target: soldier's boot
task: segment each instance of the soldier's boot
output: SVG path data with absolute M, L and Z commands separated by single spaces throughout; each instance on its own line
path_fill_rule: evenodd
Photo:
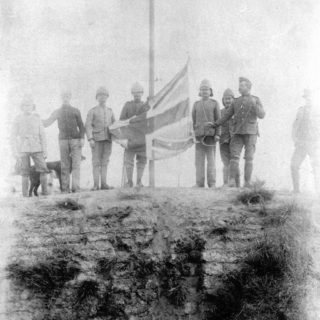
M 297 168 L 293 166 L 291 166 L 291 174 L 293 186 L 293 193 L 298 194 L 296 193 L 300 193 L 300 181 L 299 168 Z
M 41 173 L 40 176 L 40 181 L 42 193 L 43 196 L 48 195 L 47 182 L 47 173 Z
M 240 186 L 240 173 L 237 173 L 235 180 L 236 186 L 238 189 Z
M 239 162 L 236 160 L 232 159 L 230 162 L 230 166 L 229 171 L 230 169 L 229 186 L 230 188 L 234 188 L 237 187 L 236 179 L 239 174 Z
M 99 190 L 99 183 L 100 171 L 100 167 L 98 166 L 93 166 L 93 179 L 94 185 L 92 189 L 90 190 L 93 191 Z
M 143 187 L 142 180 L 143 175 L 144 171 L 144 168 L 142 168 L 138 167 L 137 170 L 137 186 L 139 187 Z
M 229 166 L 224 166 L 223 169 L 223 185 L 226 186 L 228 185 L 229 181 Z
M 29 181 L 29 177 L 27 176 L 22 176 L 22 193 L 23 197 L 28 197 L 29 193 L 28 195 Z
M 253 170 L 253 162 L 251 161 L 245 161 L 244 176 L 245 184 L 244 182 L 244 187 L 246 188 L 250 188 L 251 186 L 251 178 Z
M 132 188 L 133 186 L 133 167 L 131 166 L 127 166 L 126 169 L 127 180 L 126 187 L 128 188 Z
M 106 190 L 113 189 L 113 187 L 109 186 L 107 183 L 107 166 L 101 166 L 101 190 Z

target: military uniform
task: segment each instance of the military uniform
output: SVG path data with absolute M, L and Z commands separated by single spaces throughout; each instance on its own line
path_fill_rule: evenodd
M 320 131 L 320 122 L 319 116 L 313 113 L 310 105 L 305 105 L 307 106 L 300 107 L 293 125 L 292 136 L 295 146 L 294 152 L 292 156 L 291 163 L 291 172 L 294 192 L 298 193 L 300 190 L 299 186 L 300 182 L 299 170 L 302 163 L 308 155 L 310 157 L 311 163 L 313 170 L 315 181 L 316 188 L 319 193 L 320 189 L 319 187 L 320 171 L 320 155 L 319 151 Z
M 141 182 L 147 160 L 145 152 L 141 152 L 137 153 L 137 151 L 126 147 L 124 154 L 124 163 L 126 170 L 126 174 L 129 186 L 132 186 L 133 175 L 134 165 L 134 160 L 136 157 L 137 173 L 137 184 L 141 186 Z M 147 111 L 147 105 L 143 102 L 129 101 L 125 103 L 120 116 L 120 120 L 126 120 L 139 115 L 146 111 Z
M 253 167 L 253 161 L 257 137 L 259 135 L 258 122 L 257 120 L 265 117 L 265 112 L 260 100 L 258 97 L 249 94 L 247 95 L 243 95 L 235 99 L 233 103 L 226 111 L 221 119 L 216 122 L 218 126 L 223 124 L 233 117 L 234 121 L 234 129 L 230 144 L 230 151 L 231 155 L 230 166 L 230 179 L 236 180 L 236 178 L 240 175 L 239 164 L 241 152 L 244 146 L 245 150 L 245 183 L 250 184 Z
M 80 170 L 82 146 L 81 145 L 81 140 L 84 139 L 85 130 L 80 111 L 76 108 L 68 104 L 63 104 L 59 109 L 55 110 L 49 118 L 43 121 L 45 127 L 47 127 L 57 120 L 59 131 L 59 143 L 61 163 L 61 170 L 62 192 L 69 192 L 70 184 L 70 168 L 72 168 L 72 191 L 76 192 L 80 191 Z
M 99 179 L 101 183 L 101 189 L 107 189 L 107 170 L 109 162 L 110 157 L 112 152 L 112 140 L 109 131 L 108 127 L 113 123 L 114 123 L 115 119 L 112 109 L 106 106 L 97 105 L 89 111 L 87 116 L 85 125 L 87 138 L 89 141 L 94 139 L 94 146 L 92 149 L 92 160 L 93 172 L 94 188 L 99 188 Z
M 28 196 L 28 189 L 30 169 L 30 158 L 32 158 L 35 166 L 35 170 L 40 173 L 40 178 L 43 195 L 47 193 L 46 173 L 49 172 L 47 168 L 44 156 L 47 150 L 46 139 L 42 122 L 38 114 L 34 113 L 23 113 L 15 118 L 12 127 L 11 138 L 13 153 L 21 159 L 22 190 L 24 196 Z
M 219 104 L 216 100 L 212 99 L 201 100 L 194 103 L 192 114 L 193 126 L 196 139 L 195 165 L 196 169 L 196 185 L 199 187 L 204 187 L 205 179 L 205 160 L 207 160 L 207 183 L 209 187 L 214 187 L 216 183 L 216 173 L 215 160 L 216 146 L 214 136 L 220 137 L 221 131 L 220 127 L 216 130 L 205 125 L 209 122 L 212 123 L 220 119 L 221 114 Z M 203 143 L 203 138 L 207 136 L 206 143 Z

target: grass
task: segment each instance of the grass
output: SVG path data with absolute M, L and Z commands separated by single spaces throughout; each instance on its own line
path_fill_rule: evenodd
M 43 258 L 35 264 L 31 265 L 25 265 L 24 263 L 18 262 L 12 263 L 7 266 L 7 271 L 9 279 L 13 280 L 17 285 L 34 293 L 42 295 L 45 298 L 50 298 L 59 292 L 67 282 L 75 278 L 80 273 L 80 265 L 74 258 L 75 254 L 72 250 L 61 247 L 56 249 L 51 253 Z
M 280 212 L 280 218 L 271 222 L 272 228 L 266 230 L 264 238 L 254 244 L 240 268 L 221 277 L 222 285 L 214 294 L 206 294 L 204 300 L 204 320 L 269 320 L 282 319 L 298 320 L 306 318 L 299 305 L 305 296 L 305 280 L 310 271 L 311 261 L 304 246 L 303 239 L 308 229 L 302 227 L 300 235 L 293 231 L 301 221 L 294 219 L 294 215 L 301 216 L 301 209 L 293 203 L 282 204 L 273 214 Z
M 243 191 L 238 194 L 237 199 L 237 200 L 246 205 L 250 205 L 257 204 L 264 205 L 264 203 L 273 199 L 274 195 L 274 191 L 266 189 L 264 185 L 266 185 L 264 181 L 257 180 L 257 181 L 252 184 L 252 187 Z
M 117 194 L 117 198 L 122 201 L 129 200 L 145 200 L 153 198 L 149 194 L 141 192 L 140 189 L 130 188 L 132 189 L 129 189 L 119 190 Z

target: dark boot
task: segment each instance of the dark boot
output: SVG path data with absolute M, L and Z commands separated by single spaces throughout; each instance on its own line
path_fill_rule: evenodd
M 230 161 L 229 174 L 229 187 L 233 188 L 237 187 L 237 183 L 236 180 L 239 175 L 239 162 L 236 160 L 232 160 Z
M 126 186 L 131 188 L 132 186 L 133 188 L 133 167 L 129 166 L 126 167 L 127 182 Z
M 229 166 L 224 166 L 223 169 L 223 183 L 224 185 L 228 185 L 229 181 Z
M 253 170 L 253 162 L 251 161 L 245 161 L 244 176 L 245 183 L 245 187 L 250 187 L 251 185 L 251 178 Z
M 139 187 L 143 187 L 142 180 L 143 175 L 144 171 L 144 168 L 139 168 L 138 166 L 137 171 L 137 186 Z
M 40 182 L 42 191 L 42 195 L 48 195 L 47 184 L 47 173 L 41 173 L 40 176 Z
M 29 185 L 29 177 L 27 176 L 22 176 L 22 193 L 23 197 L 28 197 L 29 193 L 28 194 L 29 189 L 28 191 Z
M 94 191 L 99 189 L 99 183 L 100 171 L 100 167 L 98 166 L 94 166 L 93 169 L 93 177 L 94 185 L 92 189 L 92 191 Z
M 291 169 L 291 174 L 293 186 L 293 192 L 296 193 L 300 193 L 300 180 L 299 169 L 295 167 L 292 166 Z
M 109 186 L 107 184 L 107 166 L 101 166 L 101 171 L 100 169 L 101 177 L 101 189 L 109 189 Z

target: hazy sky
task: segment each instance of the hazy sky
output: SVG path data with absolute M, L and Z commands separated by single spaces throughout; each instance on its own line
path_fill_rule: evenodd
M 196 0 L 155 0 L 156 4 L 156 90 L 160 89 L 185 63 L 189 55 L 191 60 L 190 81 L 190 91 L 192 104 L 197 98 L 198 88 L 201 79 L 208 78 L 213 84 L 215 97 L 221 104 L 221 97 L 225 88 L 230 87 L 237 93 L 238 76 L 246 76 L 253 81 L 253 94 L 258 95 L 263 103 L 267 113 L 266 118 L 260 122 L 261 137 L 258 141 L 254 175 L 268 181 L 269 185 L 285 188 L 290 187 L 289 172 L 290 157 L 293 147 L 291 139 L 291 125 L 298 107 L 303 103 L 301 96 L 303 88 L 309 86 L 317 88 L 317 84 L 313 82 L 317 70 L 312 74 L 312 70 L 319 67 L 316 60 L 320 51 L 316 43 L 319 9 L 316 0 L 267 0 Z M 60 106 L 59 94 L 61 89 L 67 87 L 73 91 L 73 105 L 80 109 L 84 120 L 89 109 L 95 105 L 95 91 L 98 86 L 105 85 L 110 89 L 109 105 L 118 117 L 123 105 L 130 98 L 130 88 L 133 82 L 138 81 L 144 84 L 147 94 L 148 74 L 148 0 L 1 0 L 2 13 L 1 100 L 3 117 L 8 116 L 8 123 L 17 112 L 21 96 L 27 92 L 33 94 L 39 114 L 45 119 L 56 108 Z M 181 186 L 191 186 L 195 183 L 194 156 L 194 147 L 177 159 L 165 160 L 157 163 L 156 184 L 177 186 L 179 173 Z M 111 185 L 119 185 L 121 177 L 122 148 L 115 145 L 109 169 Z M 57 126 L 53 125 L 47 132 L 49 143 L 49 160 L 58 160 Z M 83 186 L 91 184 L 91 157 L 88 144 L 83 151 L 87 158 L 83 165 Z M 8 154 L 6 131 L 4 126 L 1 130 L 3 153 Z M 219 151 L 217 155 L 218 179 L 220 185 L 222 175 Z M 306 162 L 301 172 L 310 180 L 310 165 Z

